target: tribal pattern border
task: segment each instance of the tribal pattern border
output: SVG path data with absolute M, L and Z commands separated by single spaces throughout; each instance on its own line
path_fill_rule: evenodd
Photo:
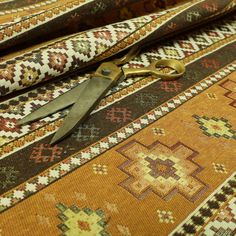
M 14 205 L 33 194 L 39 191 L 60 178 L 64 176 L 68 173 L 76 169 L 80 166 L 92 159 L 103 153 L 109 149 L 120 143 L 141 130 L 180 106 L 202 92 L 203 91 L 221 80 L 236 70 L 236 61 L 235 61 L 202 81 L 179 95 L 153 110 L 114 133 L 110 135 L 98 142 L 71 156 L 65 160 L 59 163 L 45 171 L 39 175 L 19 186 L 11 190 L 5 194 L 0 198 L 0 211 L 3 211 Z
M 36 53 L 32 56 L 28 57 L 21 61 L 10 60 L 13 64 L 7 65 L 5 69 L 0 69 L 0 81 L 1 79 L 0 95 L 4 95 L 13 91 L 21 89 L 40 82 L 64 75 L 65 73 L 74 71 L 86 64 L 88 65 L 97 61 L 108 57 L 119 51 L 129 47 L 135 43 L 144 39 L 163 24 L 187 8 L 185 5 L 160 17 L 160 14 L 152 14 L 127 21 L 106 26 L 93 30 L 75 35 L 70 39 L 57 43 L 50 47 Z M 192 5 L 188 3 L 188 7 L 192 7 Z M 116 42 L 122 42 L 119 46 Z M 112 47 L 112 50 L 107 49 Z
M 58 0 L 44 0 L 46 1 L 35 3 L 36 4 L 32 4 L 28 6 L 21 7 L 14 9 L 9 9 L 4 11 L 0 11 L 0 16 L 2 16 L 8 14 L 12 14 L 24 11 L 29 11 L 33 9 L 48 5 L 54 3 L 58 2 Z
M 180 7 L 161 13 L 155 13 L 127 21 L 101 27 L 97 29 L 81 33 L 75 34 L 72 38 L 62 41 L 40 51 L 20 61 L 12 60 L 5 68 L 0 69 L 0 78 L 1 82 L 0 93 L 2 96 L 14 91 L 22 89 L 38 83 L 44 81 L 60 76 L 77 71 L 77 70 L 109 57 L 121 51 L 126 49 L 139 42 L 144 41 L 151 40 L 154 34 L 158 34 L 158 29 L 161 37 L 167 35 L 173 31 L 167 28 L 172 20 L 178 16 L 184 17 L 189 26 L 191 26 L 204 19 L 205 20 L 213 17 L 225 11 L 234 6 L 233 2 L 229 1 L 228 3 L 216 2 L 213 12 L 204 0 L 197 0 L 192 3 L 187 3 Z M 163 32 L 162 27 L 166 28 Z M 203 11 L 201 16 L 200 11 Z
M 154 59 L 158 59 L 163 57 L 168 58 L 182 59 L 185 64 L 188 64 L 198 59 L 203 55 L 211 52 L 217 49 L 223 45 L 227 44 L 235 40 L 236 25 L 232 24 L 234 22 L 229 20 L 216 26 L 206 28 L 200 32 L 191 33 L 183 40 L 175 40 L 168 46 L 158 46 L 158 48 L 145 52 L 125 66 L 127 67 L 142 66 L 146 66 Z M 24 116 L 33 111 L 35 107 L 41 106 L 63 93 L 67 92 L 77 84 L 89 78 L 86 74 L 86 77 L 81 77 L 73 78 L 50 85 L 50 88 L 44 87 L 35 90 L 23 95 L 0 104 L 0 107 L 2 115 L 0 118 L 10 118 L 13 112 L 20 119 Z M 54 121 L 61 118 L 65 115 L 63 111 L 55 114 L 51 117 L 41 121 L 36 124 L 24 126 L 18 133 L 14 134 L 8 130 L 0 132 L 2 138 L 0 142 L 1 159 L 15 151 L 27 146 L 36 140 L 39 140 L 47 136 L 57 129 L 61 121 Z M 107 98 L 103 100 L 97 110 L 100 110 L 126 97 L 142 88 L 149 85 L 155 81 L 151 77 L 143 79 L 141 78 L 127 80 L 109 93 Z M 198 35 L 204 34 L 204 39 Z
M 32 15 L 29 19 L 28 17 L 25 19 L 20 21 L 14 22 L 9 26 L 7 28 L 5 27 L 1 30 L 0 31 L 0 37 L 1 43 L 5 41 L 15 37 L 32 29 L 48 22 L 56 18 L 57 17 L 67 13 L 74 10 L 75 9 L 79 6 L 80 7 L 85 4 L 94 0 L 79 0 L 77 1 L 72 1 L 64 5 L 59 6 L 39 13 L 40 14 Z M 11 13 L 15 13 L 13 9 Z
M 236 191 L 236 172 L 234 172 L 231 176 L 212 193 L 205 201 L 176 228 L 175 229 L 170 235 L 175 236 L 195 235 L 203 228 L 205 224 L 220 208 L 222 206 L 235 195 Z M 196 224 L 196 221 L 201 222 L 201 224 Z

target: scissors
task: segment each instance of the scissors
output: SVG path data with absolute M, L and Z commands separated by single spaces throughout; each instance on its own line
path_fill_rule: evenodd
M 180 61 L 172 59 L 165 59 L 153 61 L 148 67 L 136 68 L 124 68 L 121 66 L 128 62 L 136 56 L 139 51 L 138 47 L 134 46 L 123 58 L 113 60 L 109 62 L 103 62 L 91 77 L 91 78 L 75 87 L 71 90 L 53 100 L 25 117 L 19 121 L 19 124 L 25 124 L 43 118 L 67 107 L 72 106 L 72 107 L 61 126 L 53 137 L 50 143 L 52 145 L 60 141 L 73 132 L 78 125 L 82 124 L 92 111 L 106 94 L 113 86 L 126 79 L 127 77 L 139 75 L 151 75 L 157 78 L 157 80 L 173 80 L 178 78 L 185 73 L 185 65 Z M 162 71 L 163 67 L 173 69 L 176 73 L 167 73 Z

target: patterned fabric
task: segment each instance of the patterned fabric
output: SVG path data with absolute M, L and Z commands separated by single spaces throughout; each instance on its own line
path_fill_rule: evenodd
M 51 36 L 55 37 L 55 34 L 62 35 L 69 33 L 76 32 L 79 30 L 103 25 L 107 23 L 115 22 L 142 15 L 146 13 L 156 11 L 161 8 L 165 8 L 170 5 L 176 4 L 179 0 L 172 1 L 170 0 L 128 0 L 122 1 L 116 0 L 75 0 L 71 1 L 63 0 L 2 0 L 0 3 L 0 49 L 7 48 L 17 44 L 44 36 L 43 40 L 45 40 L 45 36 L 50 38 Z
M 230 236 L 236 234 L 236 69 L 236 19 L 234 10 L 236 1 L 197 0 L 183 4 L 171 9 L 80 33 L 30 49 L 4 56 L 7 60 L 1 64 L 1 72 L 8 72 L 1 76 L 1 93 L 13 92 L 6 97 L 1 97 L 0 108 L 0 212 L 0 235 L 46 235 L 80 235 L 84 236 L 97 235 L 145 236 L 168 235 L 182 236 L 189 235 L 215 236 L 224 235 Z M 146 43 L 146 48 L 124 67 L 146 67 L 154 60 L 164 58 L 181 60 L 186 66 L 186 73 L 180 79 L 173 81 L 157 81 L 151 76 L 130 78 L 111 89 L 91 115 L 71 136 L 54 146 L 49 145 L 53 133 L 58 129 L 69 109 L 63 110 L 31 124 L 21 126 L 17 125 L 18 120 L 79 84 L 87 80 L 92 72 L 76 75 L 66 75 L 72 70 L 97 62 L 133 45 L 137 42 Z M 17 89 L 64 74 L 64 78 L 37 85 L 24 91 L 12 92 Z M 12 6 L 27 7 L 28 1 L 12 1 Z M 195 25 L 199 26 L 173 37 L 174 32 L 178 33 L 185 27 L 189 28 Z M 203 22 L 221 15 L 221 19 L 212 19 L 208 24 Z M 6 6 L 7 1 L 0 1 L 0 5 Z M 147 45 L 150 40 L 158 43 Z M 39 5 L 45 1 L 33 1 Z M 159 42 L 164 36 L 169 38 Z
M 114 24 L 66 37 L 41 48 L 39 48 L 8 60 L 0 64 L 0 95 L 5 95 L 13 91 L 25 88 L 31 85 L 73 72 L 109 57 L 124 50 L 137 43 L 145 44 L 151 41 L 163 38 L 176 31 L 181 31 L 185 28 L 191 27 L 207 19 L 215 17 L 223 12 L 233 10 L 236 6 L 235 2 L 231 0 L 223 1 L 218 0 L 214 2 L 214 7 L 211 6 L 213 0 L 197 0 L 193 3 L 188 3 L 184 5 L 166 12 L 159 13 L 155 13 L 137 18 L 127 21 Z

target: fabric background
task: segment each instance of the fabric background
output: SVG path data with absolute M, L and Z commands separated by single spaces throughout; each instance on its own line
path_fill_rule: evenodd
M 48 38 L 55 38 L 55 36 L 64 35 L 70 33 L 76 32 L 90 28 L 97 27 L 102 25 L 119 21 L 142 15 L 149 12 L 154 12 L 161 8 L 165 8 L 178 2 L 183 2 L 183 0 L 135 0 L 116 1 L 104 0 L 46 0 L 15 0 L 13 1 L 4 1 L 0 2 L 0 49 L 8 48 L 26 41 L 29 43 L 33 40 L 43 41 Z
M 236 53 L 236 34 L 235 1 L 198 0 L 184 2 L 171 8 L 93 29 L 66 36 L 26 48 L 21 48 L 3 56 L 0 71 L 0 83 L 2 95 L 0 105 L 0 235 L 47 235 L 119 235 L 123 236 L 190 235 L 235 235 L 236 223 L 236 118 Z M 93 65 L 128 48 L 138 42 L 146 46 L 126 67 L 146 67 L 154 60 L 164 58 L 181 60 L 186 66 L 186 74 L 176 81 L 158 81 L 150 76 L 130 78 L 113 88 L 104 98 L 88 119 L 70 136 L 56 145 L 50 147 L 49 142 L 68 112 L 66 109 L 33 123 L 21 126 L 17 125 L 18 120 L 79 84 L 87 80 L 96 68 Z M 27 1 L 10 2 L 19 8 L 27 6 Z M 0 1 L 6 12 L 14 7 L 5 1 Z M 86 72 L 79 71 L 85 66 L 89 66 Z
M 71 73 L 112 56 L 128 48 L 137 43 L 145 44 L 151 41 L 161 39 L 175 32 L 180 32 L 202 22 L 228 11 L 234 9 L 235 5 L 234 1 L 230 0 L 224 1 L 216 1 L 216 7 L 210 10 L 203 4 L 211 4 L 210 0 L 203 1 L 199 0 L 193 2 L 187 3 L 177 8 L 168 11 L 139 17 L 125 22 L 121 22 L 68 36 L 55 42 L 33 50 L 4 62 L 0 66 L 0 95 L 5 95 L 13 91 L 25 88 L 34 84 Z M 168 25 L 173 23 L 174 27 Z

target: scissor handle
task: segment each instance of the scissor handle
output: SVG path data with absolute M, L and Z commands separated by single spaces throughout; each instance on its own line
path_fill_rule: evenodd
M 164 80 L 173 80 L 178 78 L 182 76 L 185 72 L 185 68 L 184 64 L 180 61 L 172 59 L 160 59 L 162 60 L 157 60 L 152 62 L 148 67 L 140 68 L 124 68 L 123 71 L 125 75 L 125 76 L 136 75 L 141 75 L 150 74 L 158 78 L 160 78 Z M 163 72 L 157 69 L 162 69 L 166 67 L 175 70 L 176 73 L 170 74 Z

